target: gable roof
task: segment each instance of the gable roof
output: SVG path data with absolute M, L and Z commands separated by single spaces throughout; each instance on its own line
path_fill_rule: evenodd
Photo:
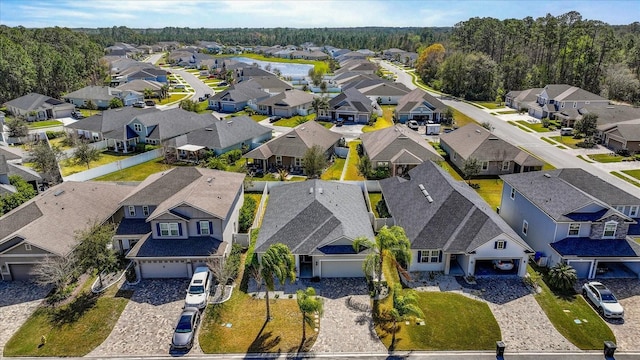
M 63 101 L 56 99 L 52 98 L 48 96 L 36 93 L 31 93 L 9 101 L 5 103 L 5 106 L 12 106 L 18 109 L 29 111 L 35 111 L 41 109 L 50 109 L 56 106 L 62 105 L 65 106 L 73 106 L 72 104 L 68 104 Z
M 605 132 L 610 135 L 614 135 L 624 139 L 627 141 L 640 141 L 640 119 L 617 123 L 615 127 L 610 129 Z
M 261 89 L 257 82 L 245 81 L 236 84 L 232 84 L 229 88 L 217 93 L 210 98 L 210 101 L 219 101 L 244 102 L 254 99 L 261 99 L 269 97 L 269 93 Z
M 223 149 L 271 133 L 272 129 L 266 127 L 259 124 L 247 116 L 240 116 L 224 120 L 214 121 L 209 127 L 197 129 L 183 135 L 170 140 L 170 145 L 177 147 L 189 144 L 194 145 L 203 146 L 209 149 Z
M 22 156 L 17 153 L 21 151 L 19 147 L 14 147 L 0 146 L 0 155 L 4 155 L 5 159 L 8 161 L 18 160 L 22 160 Z
M 144 89 L 149 89 L 153 91 L 159 91 L 165 85 L 157 81 L 149 80 L 136 79 L 121 85 L 117 86 L 116 89 L 123 90 L 130 90 L 139 92 L 144 93 Z
M 404 153 L 409 153 L 415 158 L 421 160 L 420 162 L 428 160 L 439 161 L 443 159 L 429 143 L 416 132 L 397 124 L 393 126 L 372 132 L 364 133 L 360 136 L 362 140 L 362 144 L 367 154 L 372 161 L 388 161 L 399 156 Z
M 153 139 L 166 140 L 177 136 L 182 135 L 194 130 L 213 126 L 214 122 L 219 121 L 216 117 L 209 113 L 199 114 L 179 108 L 168 109 L 168 110 L 146 113 L 137 115 L 135 119 L 149 128 L 153 127 L 153 129 L 147 137 Z
M 258 102 L 258 105 L 274 106 L 278 106 L 292 108 L 306 104 L 310 104 L 313 100 L 315 96 L 312 94 L 301 90 L 295 89 L 287 90 Z
M 0 243 L 19 237 L 32 244 L 57 255 L 63 256 L 68 254 L 75 246 L 74 231 L 84 228 L 93 221 L 104 222 L 117 210 L 118 201 L 131 191 L 132 187 L 113 183 L 101 182 L 65 182 L 47 190 L 0 218 Z
M 364 79 L 357 81 L 351 81 L 343 87 L 343 90 L 350 87 L 355 87 L 363 94 L 366 96 L 402 96 L 407 94 L 409 90 L 404 84 L 396 83 L 379 78 L 373 78 L 369 79 Z
M 91 85 L 80 89 L 67 94 L 62 97 L 68 99 L 88 99 L 109 101 L 114 98 L 120 95 L 122 91 L 115 88 L 110 87 L 106 86 L 95 86 Z
M 280 242 L 288 246 L 294 254 L 305 254 L 322 253 L 319 248 L 341 238 L 354 239 L 362 235 L 372 240 L 374 236 L 362 189 L 357 185 L 319 180 L 289 183 L 271 188 L 268 203 L 256 245 L 256 252 L 265 252 L 270 245 Z
M 564 84 L 548 84 L 544 89 L 551 100 L 552 99 L 559 101 L 600 101 L 605 102 L 609 100 L 597 95 L 590 92 L 577 87 Z
M 434 162 L 427 161 L 409 171 L 410 180 L 397 177 L 381 180 L 380 184 L 385 202 L 396 223 L 403 228 L 414 249 L 440 249 L 450 252 L 469 252 L 500 235 L 505 235 L 517 242 L 526 249 L 530 249 L 522 240 L 478 194 L 465 183 L 454 179 Z M 424 187 L 431 198 L 431 203 L 423 193 L 420 184 Z
M 99 132 L 105 135 L 109 134 L 108 138 L 123 138 L 125 125 L 138 115 L 159 112 L 160 110 L 153 108 L 122 107 L 122 108 L 104 110 L 101 114 L 96 114 L 64 126 L 69 129 L 75 129 L 95 132 Z
M 333 98 L 329 101 L 329 109 L 334 111 L 338 110 L 345 111 L 349 111 L 364 112 L 371 113 L 373 109 L 371 102 L 372 101 L 355 88 L 347 88 L 342 92 L 338 95 Z
M 314 121 L 309 121 L 295 127 L 290 131 L 281 135 L 270 141 L 247 153 L 242 157 L 257 159 L 267 159 L 274 155 L 302 158 L 308 149 L 312 148 L 314 145 L 318 145 L 325 151 L 335 144 L 341 138 L 341 134 L 330 131 Z
M 426 106 L 435 112 L 444 112 L 447 107 L 440 101 L 430 94 L 420 88 L 416 88 L 408 93 L 402 97 L 398 99 L 398 104 L 395 110 L 399 113 L 404 112 L 410 112 L 418 107 L 422 106 Z

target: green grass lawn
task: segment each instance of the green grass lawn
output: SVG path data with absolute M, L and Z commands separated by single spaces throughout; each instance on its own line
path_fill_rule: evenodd
M 28 127 L 31 129 L 43 128 L 48 127 L 60 126 L 64 125 L 60 121 L 56 120 L 48 120 L 44 121 L 27 122 Z
M 588 155 L 589 158 L 597 162 L 604 163 L 608 163 L 621 162 L 624 160 L 632 160 L 635 158 L 631 157 L 625 157 L 615 154 L 607 153 L 603 153 L 605 154 L 592 154 Z
M 108 153 L 102 152 L 99 159 L 90 163 L 90 168 L 95 168 L 100 166 L 127 158 L 133 156 L 133 154 L 118 154 L 110 152 Z M 60 162 L 60 165 L 62 176 L 67 176 L 87 170 L 89 170 L 85 164 L 76 164 L 73 159 L 67 159 Z
M 376 218 L 379 218 L 380 216 L 376 208 L 377 203 L 382 199 L 382 194 L 380 193 L 369 193 L 369 199 L 371 206 L 373 212 Z
M 363 127 L 362 132 L 369 132 L 374 131 L 393 126 L 393 114 L 395 106 L 384 105 L 386 106 L 382 106 L 383 116 L 378 118 L 373 126 L 367 125 Z
M 582 155 L 577 155 L 577 157 L 584 161 L 589 163 L 593 163 L 595 161 L 589 160 L 591 159 L 586 158 Z
M 503 107 L 502 103 L 490 102 L 474 102 L 477 104 L 489 109 L 496 109 L 501 108 Z
M 288 118 L 283 118 L 273 123 L 273 125 L 278 126 L 290 127 L 294 127 L 303 123 L 310 120 L 315 119 L 315 114 L 310 114 L 312 115 L 302 116 L 295 116 Z
M 342 173 L 346 160 L 341 158 L 336 158 L 333 164 L 326 170 L 322 173 L 321 178 L 323 180 L 340 180 Z
M 501 115 L 505 115 L 516 114 L 519 112 L 515 110 L 506 110 L 504 111 L 497 111 L 497 114 Z
M 640 169 L 637 169 L 633 170 L 623 170 L 621 171 L 628 175 L 637 179 L 640 180 Z
M 75 357 L 84 356 L 98 346 L 108 337 L 130 298 L 131 292 L 122 291 L 118 292 L 116 287 L 112 287 L 103 294 L 99 296 L 90 295 L 86 292 L 76 298 L 72 303 L 56 308 L 45 306 L 39 307 L 25 323 L 13 336 L 6 345 L 4 349 L 4 356 L 20 356 Z M 45 346 L 39 346 L 42 336 L 47 337 Z
M 557 146 L 557 143 L 549 138 L 545 137 L 541 137 L 541 141 L 542 140 L 550 144 L 555 146 L 556 144 Z
M 79 109 L 82 114 L 86 117 L 92 116 L 97 114 L 101 114 L 103 112 L 100 110 L 95 110 L 83 109 Z
M 162 105 L 163 105 L 179 101 L 183 99 L 188 95 L 186 94 L 181 94 L 171 93 L 168 98 L 162 99 L 157 102 L 157 104 Z
M 57 146 L 62 150 L 67 150 L 72 148 L 69 146 L 64 145 L 63 142 L 65 138 L 66 137 L 62 136 L 57 138 L 49 140 L 51 146 Z
M 466 125 L 470 123 L 477 123 L 474 119 L 457 110 L 452 108 L 453 109 L 455 125 L 459 127 L 465 126 Z
M 548 128 L 543 127 L 542 123 L 530 123 L 524 120 L 520 120 L 516 122 L 518 123 L 518 124 L 525 127 L 537 132 L 541 133 L 548 132 L 551 130 Z
M 116 172 L 99 177 L 93 180 L 102 181 L 141 181 L 147 178 L 151 174 L 170 169 L 174 166 L 163 163 L 163 158 L 160 158 L 124 169 L 120 170 Z
M 612 171 L 611 174 L 621 179 L 626 181 L 635 186 L 640 187 L 640 182 L 635 181 L 623 175 L 618 172 L 614 171 Z M 633 171 L 638 171 L 636 170 L 627 170 L 625 171 L 622 172 Z M 636 177 L 637 179 L 637 176 L 633 176 Z
M 359 161 L 359 158 L 357 150 L 357 145 L 362 142 L 359 140 L 355 140 L 348 143 L 349 149 L 349 160 L 344 180 L 364 180 L 364 177 L 358 174 L 357 165 Z
M 581 142 L 585 139 L 574 139 L 573 136 L 553 136 L 548 138 L 556 141 L 557 142 L 569 147 L 573 149 L 577 149 L 579 147 L 575 145 Z
M 552 292 L 544 281 L 538 282 L 542 288 L 542 292 L 534 296 L 537 301 L 553 325 L 562 335 L 579 348 L 583 350 L 591 350 L 602 349 L 603 342 L 608 340 L 615 342 L 615 337 L 611 330 L 604 321 L 584 299 L 581 295 L 565 296 L 561 296 Z M 574 319 L 580 319 L 581 323 L 577 324 Z M 530 266 L 527 270 L 531 273 L 533 270 Z
M 503 185 L 503 181 L 498 178 L 494 179 L 477 179 L 471 180 L 471 184 L 478 184 L 480 187 L 475 191 L 492 207 L 495 211 L 499 205 L 500 206 L 502 194 Z

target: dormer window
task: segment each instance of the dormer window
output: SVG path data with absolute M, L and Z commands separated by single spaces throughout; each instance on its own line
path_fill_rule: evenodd
M 605 222 L 603 234 L 603 238 L 610 238 L 615 237 L 618 222 L 614 221 Z
M 629 216 L 633 218 L 634 218 L 638 216 L 638 211 L 639 207 L 637 206 L 632 206 L 630 207 Z
M 142 125 L 138 123 L 134 123 L 133 126 L 134 124 L 134 131 L 138 133 L 142 132 Z
M 569 225 L 568 236 L 578 236 L 580 231 L 580 228 L 581 224 L 579 223 L 572 223 Z
M 129 213 L 129 216 L 134 217 L 136 214 L 135 206 L 129 206 L 128 209 Z
M 145 217 L 148 216 L 149 216 L 149 207 L 146 205 L 145 204 L 142 208 L 143 214 Z

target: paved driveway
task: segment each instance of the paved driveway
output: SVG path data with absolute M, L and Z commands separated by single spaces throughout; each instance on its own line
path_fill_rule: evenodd
M 19 281 L 0 281 L 0 325 L 0 355 L 0 359 L 5 345 L 17 329 L 19 329 L 23 324 L 35 310 L 50 289 L 37 286 L 33 284 Z
M 170 350 L 170 343 L 176 321 L 182 310 L 186 289 L 188 285 L 188 279 L 163 279 L 159 280 L 145 280 L 135 286 L 131 287 L 134 293 L 108 338 L 88 355 L 98 357 L 109 356 L 162 355 L 167 355 Z M 202 354 L 197 343 L 190 353 Z
M 640 280 L 636 279 L 600 279 L 598 280 L 610 288 L 617 297 L 625 311 L 625 317 L 624 321 L 616 320 L 605 320 L 616 337 L 616 344 L 619 351 L 640 351 Z

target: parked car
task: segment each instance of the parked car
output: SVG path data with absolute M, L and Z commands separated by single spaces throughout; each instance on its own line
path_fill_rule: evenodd
M 143 101 L 138 101 L 133 104 L 133 107 L 140 108 L 144 108 L 145 106 L 145 102 Z
M 211 289 L 212 273 L 207 266 L 196 267 L 189 286 L 187 290 L 187 294 L 185 300 L 185 307 L 194 307 L 200 309 L 202 309 L 206 307 Z
M 407 125 L 409 129 L 415 130 L 417 131 L 419 127 L 418 122 L 414 120 L 409 120 L 411 121 L 408 121 Z
M 513 269 L 514 268 L 514 264 L 512 260 L 499 260 L 497 259 L 492 261 L 494 269 L 496 269 L 504 271 L 509 271 Z
M 78 110 L 74 110 L 76 111 L 72 111 L 71 116 L 75 119 L 83 119 L 84 117 L 84 115 Z
M 151 100 L 146 100 L 145 103 L 146 106 L 154 106 L 156 105 L 155 101 Z
M 593 304 L 600 315 L 609 318 L 624 318 L 624 310 L 621 304 L 617 300 L 615 296 L 606 286 L 599 282 L 593 281 L 584 284 L 582 288 L 583 296 L 589 300 Z
M 273 116 L 269 118 L 269 122 L 271 123 L 274 123 L 282 119 L 282 117 L 280 116 Z
M 228 86 L 228 83 L 226 82 L 221 82 L 217 84 L 218 87 L 227 86 Z
M 338 118 L 336 121 L 336 126 L 339 127 L 340 127 L 344 125 L 344 119 L 342 118 Z
M 196 331 L 200 321 L 200 311 L 196 308 L 188 307 L 183 310 L 176 325 L 172 339 L 171 347 L 175 349 L 190 349 L 193 345 Z

